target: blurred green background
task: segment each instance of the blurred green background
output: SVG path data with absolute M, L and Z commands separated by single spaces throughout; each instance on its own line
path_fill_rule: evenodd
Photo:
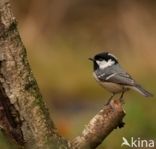
M 137 81 L 154 94 L 156 93 L 156 5 L 156 1 L 154 0 L 105 0 L 29 0 L 11 0 L 13 10 L 18 22 L 18 27 L 23 41 L 26 47 L 30 64 L 51 114 L 56 126 L 64 137 L 71 139 L 80 134 L 83 128 L 88 122 L 102 107 L 111 94 L 106 91 L 96 83 L 92 76 L 92 65 L 87 59 L 100 51 L 107 51 L 111 52 L 119 58 L 121 64 Z M 134 91 L 130 91 L 125 96 L 125 110 L 127 114 L 124 120 L 126 124 L 124 128 L 120 130 L 118 129 L 112 132 L 98 149 L 115 149 L 120 148 L 123 136 L 127 138 L 136 137 L 151 139 L 156 139 L 156 98 L 147 99 Z

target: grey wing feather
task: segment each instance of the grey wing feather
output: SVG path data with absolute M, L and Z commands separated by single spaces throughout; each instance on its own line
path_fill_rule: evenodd
M 108 67 L 101 71 L 97 71 L 95 72 L 97 76 L 100 81 L 109 82 L 117 83 L 118 84 L 125 85 L 131 87 L 135 90 L 142 94 L 142 95 L 146 97 L 150 97 L 154 95 L 152 94 L 146 90 L 136 83 L 128 73 L 122 69 L 120 65 L 118 64 L 111 67 Z
M 97 74 L 98 79 L 102 81 L 113 82 L 118 84 L 129 85 L 127 86 L 132 86 L 136 83 L 135 82 L 132 78 L 127 72 L 123 70 L 119 64 L 115 65 L 111 67 L 109 67 L 104 70 L 102 70 L 104 71 Z
M 120 73 L 118 73 L 114 75 L 105 81 L 111 82 L 115 82 L 114 83 L 125 85 L 132 86 L 136 83 L 135 82 L 130 76 L 131 75 Z

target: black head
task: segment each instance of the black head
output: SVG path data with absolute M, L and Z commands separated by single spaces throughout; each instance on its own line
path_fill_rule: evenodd
M 106 63 L 111 61 L 114 63 L 112 64 L 117 64 L 118 62 L 116 57 L 112 54 L 108 52 L 104 52 L 97 54 L 93 57 L 95 58 L 89 58 L 90 61 L 91 59 L 94 63 L 94 70 L 98 69 L 100 66 L 100 64 L 98 63 L 102 62 L 106 62 Z

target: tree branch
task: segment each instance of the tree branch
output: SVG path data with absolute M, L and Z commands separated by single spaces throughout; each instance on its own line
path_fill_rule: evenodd
M 120 100 L 112 100 L 109 104 L 105 105 L 103 109 L 98 112 L 90 121 L 89 123 L 83 131 L 81 135 L 72 140 L 71 145 L 74 149 L 95 149 L 98 145 L 102 143 L 102 142 L 112 131 L 118 127 L 120 128 L 123 127 L 124 123 L 123 124 L 122 120 L 125 115 L 125 113 L 122 107 L 122 102 L 121 104 Z

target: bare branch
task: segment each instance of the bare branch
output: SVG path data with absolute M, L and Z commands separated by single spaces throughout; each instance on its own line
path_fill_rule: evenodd
M 118 127 L 120 128 L 122 127 L 124 123 L 123 124 L 122 120 L 125 115 L 125 113 L 122 107 L 122 102 L 121 104 L 120 100 L 112 100 L 109 104 L 104 106 L 104 108 L 97 113 L 90 121 L 89 123 L 83 131 L 81 135 L 72 140 L 71 145 L 74 149 L 95 149 L 98 145 L 102 143 L 102 142 L 112 131 Z

